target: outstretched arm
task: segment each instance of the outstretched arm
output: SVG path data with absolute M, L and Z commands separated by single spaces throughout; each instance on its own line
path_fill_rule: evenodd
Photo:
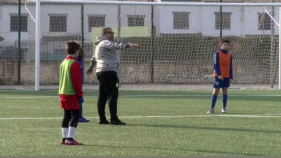
M 127 43 L 118 42 L 114 42 L 107 40 L 105 41 L 104 42 L 104 46 L 109 49 L 123 49 L 130 48 L 134 49 L 138 47 L 138 45 L 136 44 L 129 43 L 125 42 Z
M 87 76 L 88 75 L 92 74 L 93 70 L 94 66 L 95 67 L 97 62 L 96 61 L 95 57 L 93 56 L 90 61 L 88 70 L 86 72 Z

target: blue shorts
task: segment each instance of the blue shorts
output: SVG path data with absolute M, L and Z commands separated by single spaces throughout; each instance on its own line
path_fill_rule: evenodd
M 219 80 L 216 76 L 213 81 L 213 87 L 216 88 L 226 88 L 230 87 L 230 79 L 229 78 L 221 80 Z

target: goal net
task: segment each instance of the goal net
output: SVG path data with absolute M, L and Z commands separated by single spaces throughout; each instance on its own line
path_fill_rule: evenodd
M 17 59 L 2 57 L 6 64 L 13 64 L 14 70 L 10 71 L 11 67 L 7 65 L 5 71 L 5 84 L 17 84 L 18 70 L 21 74 L 20 82 L 25 85 L 49 85 L 57 85 L 59 80 L 59 65 L 66 55 L 65 50 L 65 43 L 69 40 L 77 40 L 82 44 L 85 51 L 85 71 L 88 67 L 88 64 L 95 48 L 94 42 L 100 34 L 102 27 L 111 27 L 115 33 L 115 40 L 140 44 L 138 50 L 119 50 L 120 60 L 119 76 L 121 87 L 132 88 L 165 88 L 172 87 L 183 88 L 188 87 L 199 88 L 203 87 L 211 88 L 213 80 L 213 55 L 219 48 L 219 39 L 229 39 L 231 43 L 230 51 L 233 55 L 234 78 L 231 86 L 235 88 L 261 88 L 277 88 L 279 81 L 279 10 L 280 4 L 252 3 L 224 3 L 220 6 L 216 3 L 152 2 L 128 2 L 73 0 L 75 1 L 40 0 L 39 8 L 40 16 L 36 18 L 36 3 L 27 0 L 23 16 L 27 17 L 26 30 L 22 39 L 22 55 L 19 69 Z M 97 85 L 98 81 L 94 75 L 89 76 L 85 74 L 84 83 Z

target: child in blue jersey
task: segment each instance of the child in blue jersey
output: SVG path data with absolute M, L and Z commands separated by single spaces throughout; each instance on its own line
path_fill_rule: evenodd
M 221 113 L 226 113 L 226 108 L 228 97 L 227 92 L 228 94 L 228 89 L 230 86 L 230 79 L 233 79 L 233 73 L 232 58 L 232 54 L 228 52 L 229 48 L 230 48 L 230 44 L 229 40 L 223 39 L 220 44 L 220 50 L 216 51 L 214 55 L 214 63 L 213 68 L 214 66 L 214 72 L 213 77 L 214 75 L 213 88 L 213 94 L 211 100 L 211 105 L 210 110 L 206 113 L 210 114 L 214 113 L 214 110 L 217 99 L 217 97 L 219 93 L 220 88 L 222 88 L 222 94 L 223 92 L 222 99 L 222 106 Z
M 77 60 L 80 66 L 82 74 L 81 73 L 82 77 L 82 82 L 84 78 L 84 67 L 83 63 L 84 55 L 84 51 L 82 47 L 81 49 L 80 47 L 78 56 Z M 87 120 L 87 119 L 83 117 L 83 106 L 81 102 L 80 107 L 80 116 L 78 121 L 81 122 L 89 122 L 89 120 Z M 81 86 L 83 87 L 83 81 Z

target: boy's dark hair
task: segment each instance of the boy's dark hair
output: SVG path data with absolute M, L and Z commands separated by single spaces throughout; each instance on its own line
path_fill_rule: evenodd
M 83 59 L 84 57 L 84 51 L 82 47 L 80 47 L 78 57 L 79 59 Z
M 227 39 L 222 39 L 220 43 L 221 44 L 225 43 L 229 43 L 230 45 L 230 41 Z
M 69 55 L 76 54 L 74 53 L 80 49 L 80 44 L 76 41 L 68 41 L 66 44 L 66 50 L 67 54 L 71 54 Z

